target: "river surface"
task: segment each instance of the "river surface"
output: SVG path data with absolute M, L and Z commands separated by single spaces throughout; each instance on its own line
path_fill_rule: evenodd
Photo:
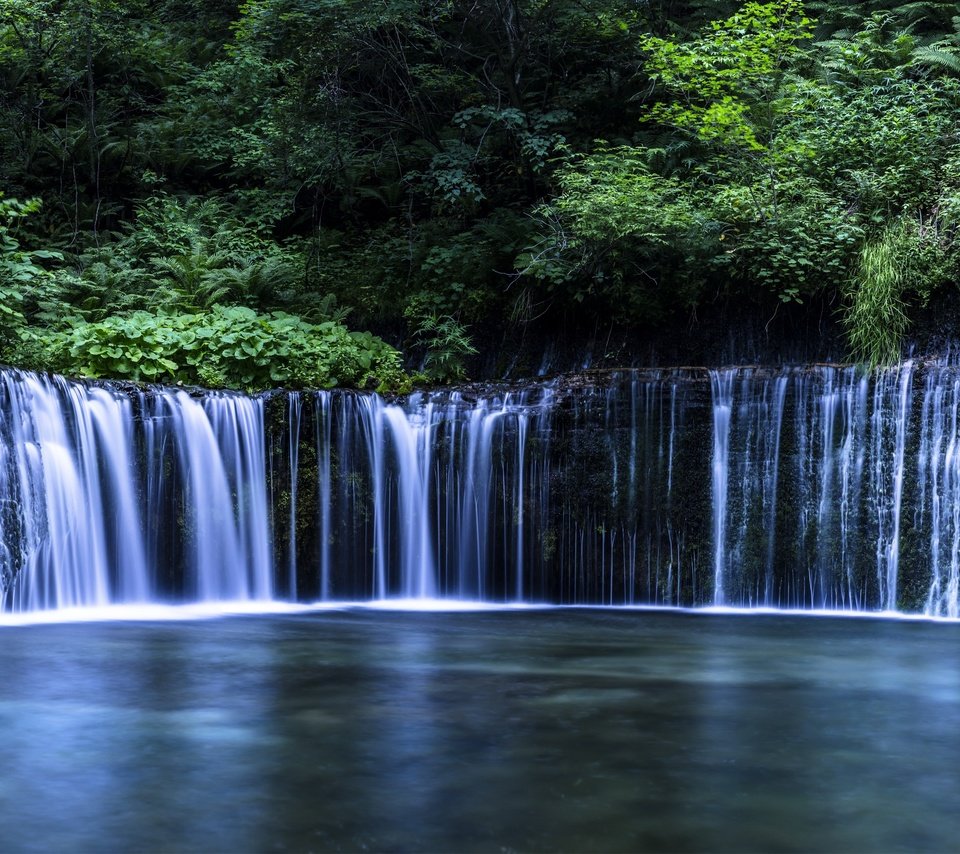
M 960 836 L 960 624 L 887 619 L 571 609 L 422 613 L 360 609 L 186 621 L 106 622 L 0 627 L 0 848 L 4 851 L 734 851 L 956 851 Z

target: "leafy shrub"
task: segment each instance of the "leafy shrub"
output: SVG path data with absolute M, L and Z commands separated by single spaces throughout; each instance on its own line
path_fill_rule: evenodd
M 843 86 L 809 82 L 798 83 L 791 89 L 791 119 L 780 130 L 776 143 L 779 162 L 806 175 L 830 191 L 865 220 L 878 225 L 904 209 L 931 204 L 935 195 L 940 171 L 955 140 L 954 116 L 960 96 L 957 82 L 948 80 L 920 81 L 900 79 L 866 89 L 849 89 Z
M 802 302 L 804 298 L 847 278 L 849 267 L 864 234 L 855 219 L 847 213 L 839 202 L 808 180 L 796 178 L 782 182 L 774 196 L 766 185 L 730 186 L 718 190 L 712 204 L 714 217 L 724 223 L 723 240 L 728 253 L 716 256 L 715 262 L 729 267 L 734 279 L 757 285 L 786 302 Z
M 89 377 L 107 377 L 152 381 L 177 382 L 254 390 L 282 386 L 309 388 L 347 386 L 362 388 L 374 386 L 387 391 L 406 384 L 398 352 L 370 333 L 351 332 L 333 320 L 314 325 L 279 311 L 261 315 L 246 307 L 217 305 L 199 314 L 174 315 L 141 311 L 109 317 L 97 322 L 76 321 L 68 330 L 48 336 L 46 342 L 51 362 L 63 371 Z
M 663 245 L 689 232 L 696 224 L 696 216 L 677 181 L 650 172 L 644 151 L 627 147 L 610 148 L 602 143 L 596 153 L 573 161 L 559 173 L 559 181 L 563 194 L 553 202 L 548 211 L 570 226 L 572 240 L 603 244 L 622 239 Z
M 19 338 L 26 323 L 30 304 L 47 283 L 51 276 L 38 262 L 45 260 L 61 260 L 62 254 L 50 251 L 27 251 L 22 248 L 16 234 L 15 223 L 20 219 L 39 210 L 40 204 L 38 199 L 22 201 L 15 199 L 4 199 L 0 193 L 0 358 L 4 358 L 17 347 Z
M 541 290 L 577 303 L 595 300 L 609 317 L 628 322 L 657 320 L 673 307 L 695 305 L 704 286 L 702 259 L 718 252 L 717 227 L 697 197 L 677 179 L 657 174 L 649 168 L 650 152 L 646 149 L 623 146 L 612 148 L 601 141 L 593 154 L 573 159 L 557 173 L 562 194 L 539 209 L 543 231 L 541 239 L 516 257 L 515 262 L 521 278 L 539 283 Z

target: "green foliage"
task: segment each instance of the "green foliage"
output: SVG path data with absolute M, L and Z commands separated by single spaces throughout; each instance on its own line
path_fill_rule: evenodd
M 956 282 L 956 262 L 951 257 L 949 242 L 953 236 L 939 230 L 937 223 L 926 223 L 913 219 L 901 219 L 886 227 L 876 238 L 865 243 L 860 252 L 855 276 L 847 289 L 843 319 L 853 356 L 860 362 L 871 367 L 894 362 L 899 357 L 901 344 L 910 322 L 909 311 L 911 303 L 924 305 L 935 291 L 950 281 Z
M 905 280 L 902 263 L 902 235 L 888 230 L 877 240 L 864 245 L 861 251 L 857 273 L 849 298 L 849 305 L 843 317 L 853 355 L 859 361 L 872 367 L 893 362 L 899 357 L 901 340 L 908 324 L 905 300 Z
M 215 200 L 177 199 L 162 194 L 149 197 L 137 208 L 137 218 L 107 246 L 91 248 L 74 257 L 74 267 L 54 271 L 52 297 L 44 302 L 40 318 L 55 325 L 70 315 L 96 321 L 112 313 L 145 307 L 192 313 L 220 304 L 245 305 L 260 311 L 289 308 L 295 304 L 299 313 L 326 320 L 325 305 L 342 321 L 346 313 L 332 308 L 336 301 L 328 295 L 305 292 L 304 253 L 293 244 L 280 245 L 230 215 L 222 202 Z
M 315 325 L 279 311 L 262 316 L 246 307 L 217 305 L 198 314 L 159 314 L 139 311 L 94 322 L 77 322 L 68 330 L 48 337 L 44 343 L 52 363 L 65 372 L 91 377 L 112 377 L 258 390 L 280 386 L 303 388 L 328 388 L 336 386 L 395 388 L 405 383 L 398 352 L 370 333 L 352 333 L 332 320 Z
M 833 33 L 826 41 L 808 45 L 814 25 L 798 2 L 742 5 L 730 18 L 713 22 L 687 41 L 650 35 L 642 38 L 647 69 L 660 85 L 659 99 L 647 110 L 647 122 L 675 129 L 681 135 L 650 146 L 600 146 L 593 155 L 570 158 L 557 174 L 560 196 L 540 209 L 542 239 L 517 259 L 520 270 L 547 290 L 567 292 L 577 301 L 602 293 L 611 309 L 655 321 L 667 306 L 698 305 L 708 290 L 763 301 L 802 302 L 840 292 L 848 295 L 851 346 L 865 353 L 856 334 L 868 325 L 852 318 L 868 316 L 871 295 L 904 291 L 921 302 L 957 272 L 953 234 L 949 168 L 956 146 L 955 117 L 960 91 L 954 79 L 914 74 L 922 54 L 918 37 L 898 29 L 895 13 L 862 17 L 854 34 Z M 888 227 L 903 233 L 902 221 L 927 223 L 909 253 L 899 241 L 900 263 L 910 261 L 909 283 L 897 288 L 861 283 L 881 281 L 867 262 L 876 247 L 865 236 Z M 861 302 L 849 302 L 853 292 L 864 293 Z M 945 51 L 949 38 L 933 42 Z M 694 137 L 685 149 L 677 140 Z
M 14 350 L 26 324 L 32 298 L 43 288 L 51 274 L 38 262 L 62 260 L 62 254 L 47 250 L 27 251 L 21 248 L 17 235 L 17 225 L 21 219 L 40 210 L 40 202 L 37 198 L 24 201 L 3 198 L 0 194 L 0 357 L 5 358 L 15 354 Z
M 422 226 L 404 231 L 392 226 L 373 229 L 358 237 L 340 231 L 324 230 L 307 257 L 305 271 L 310 291 L 332 295 L 341 309 L 351 308 L 351 320 L 364 324 L 377 324 L 401 319 L 417 321 L 425 316 L 453 316 L 470 325 L 495 319 L 503 307 L 512 276 L 514 257 L 527 241 L 534 221 L 506 210 L 498 210 L 466 228 L 454 218 L 436 218 Z
M 464 380 L 466 376 L 465 359 L 479 352 L 473 345 L 466 328 L 452 317 L 431 315 L 422 319 L 416 327 L 414 334 L 415 339 L 427 349 L 423 371 L 429 381 L 447 383 Z
M 909 79 L 893 79 L 868 89 L 809 82 L 794 85 L 790 93 L 796 104 L 789 122 L 782 128 L 776 142 L 778 159 L 792 170 L 801 171 L 828 188 L 873 226 L 885 222 L 891 211 L 897 214 L 905 208 L 930 205 L 937 191 L 941 169 L 955 141 L 953 114 L 960 104 L 960 90 L 954 80 L 920 81 Z
M 594 154 L 574 160 L 560 172 L 557 180 L 562 192 L 549 211 L 569 223 L 577 240 L 596 241 L 620 240 L 626 238 L 663 245 L 690 230 L 696 224 L 696 214 L 679 181 L 651 172 L 643 151 L 627 147 L 609 148 L 602 146 Z
M 721 239 L 727 251 L 716 260 L 736 279 L 751 282 L 777 297 L 781 302 L 800 302 L 846 278 L 849 265 L 863 236 L 862 229 L 841 203 L 827 194 L 815 182 L 794 176 L 777 186 L 775 194 L 770 194 L 767 183 L 743 187 L 735 185 L 720 189 L 711 200 L 711 209 L 715 218 L 724 224 Z
M 781 79 L 800 51 L 802 42 L 811 38 L 811 19 L 804 16 L 802 0 L 777 0 L 768 3 L 748 2 L 727 20 L 713 22 L 694 40 L 683 43 L 651 35 L 641 38 L 641 46 L 648 53 L 647 72 L 678 100 L 656 104 L 650 112 L 653 118 L 694 133 L 702 140 L 762 152 L 772 123 L 770 112 L 776 109 L 775 100 Z
M 344 320 L 408 343 L 435 382 L 461 378 L 472 349 L 488 330 L 529 323 L 652 324 L 708 311 L 729 298 L 772 312 L 784 302 L 844 302 L 851 347 L 867 362 L 890 356 L 892 343 L 869 344 L 871 325 L 898 340 L 919 305 L 960 281 L 960 136 L 960 24 L 955 3 L 695 0 L 682 3 L 637 3 L 632 0 L 381 0 L 253 0 L 241 4 L 192 0 L 21 0 L 0 3 L 0 186 L 22 202 L 0 200 L 0 358 L 40 367 L 240 386 L 304 382 L 372 383 L 391 373 L 348 355 L 372 349 L 344 329 Z M 242 331 L 252 355 L 229 339 L 232 324 Z M 212 337 L 183 341 L 209 327 Z
M 703 285 L 703 257 L 716 251 L 720 226 L 679 180 L 658 174 L 649 168 L 650 152 L 625 146 L 613 148 L 601 143 L 593 154 L 572 160 L 557 176 L 562 192 L 554 201 L 541 207 L 539 212 L 547 229 L 537 244 L 528 245 L 515 261 L 522 275 L 578 303 L 601 300 L 613 315 L 624 321 L 656 319 L 667 312 L 666 304 L 695 305 Z M 666 296 L 658 285 L 662 276 L 672 276 L 674 291 Z

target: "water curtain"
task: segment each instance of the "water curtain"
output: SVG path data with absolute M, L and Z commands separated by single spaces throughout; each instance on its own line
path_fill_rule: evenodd
M 477 387 L 417 394 L 397 400 L 353 392 L 279 392 L 253 397 L 232 393 L 74 381 L 10 369 L 0 372 L 0 582 L 5 610 L 34 610 L 144 602 L 320 601 L 447 597 L 496 602 L 753 606 L 918 612 L 957 617 L 960 570 L 960 368 L 946 362 L 909 362 L 869 375 L 847 366 L 659 370 L 583 375 L 518 387 Z

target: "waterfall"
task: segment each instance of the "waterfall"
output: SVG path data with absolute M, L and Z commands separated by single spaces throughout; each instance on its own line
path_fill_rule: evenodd
M 928 372 L 924 387 L 921 424 L 922 432 L 918 464 L 921 492 L 913 523 L 914 530 L 921 531 L 929 527 L 930 582 L 924 606 L 925 614 L 957 618 L 960 614 L 960 499 L 960 454 L 958 409 L 960 405 L 960 374 L 944 366 Z
M 148 596 L 142 521 L 126 469 L 132 464 L 131 409 L 129 401 L 99 388 L 91 388 L 30 374 L 2 373 L 4 405 L 2 412 L 3 458 L 0 473 L 0 501 L 4 507 L 2 535 L 6 595 L 18 609 L 27 610 L 145 601 Z M 113 508 L 109 515 L 100 511 L 105 505 Z
M 269 599 L 274 595 L 263 433 L 263 401 L 238 395 L 210 393 L 197 400 L 182 391 L 133 392 L 118 386 L 86 384 L 6 369 L 0 373 L 0 529 L 4 607 L 18 611 L 185 599 L 193 601 Z M 178 566 L 183 569 L 172 584 L 171 577 Z
M 931 616 L 960 617 L 960 367 L 953 362 L 915 360 L 868 374 L 848 366 L 650 370 L 594 373 L 531 384 L 423 392 L 396 399 L 344 390 L 256 395 L 73 381 L 11 369 L 0 370 L 0 589 L 3 609 L 24 611 L 152 602 L 343 601 L 445 597 L 493 602 L 712 605 L 925 612 Z
M 319 392 L 315 398 L 315 418 L 316 424 L 314 440 L 318 455 L 317 470 L 319 492 L 318 501 L 318 522 L 320 546 L 317 550 L 319 554 L 320 598 L 325 600 L 330 598 L 331 584 L 331 570 L 329 546 L 332 528 L 332 521 L 330 512 L 332 491 L 331 447 L 332 433 L 331 396 L 328 392 Z M 288 444 L 300 446 L 299 419 L 296 434 L 291 434 Z M 299 395 L 293 394 L 292 398 L 299 399 Z
M 827 608 L 897 608 L 904 498 L 907 487 L 913 401 L 913 363 L 878 372 L 872 383 L 852 367 L 817 366 L 769 373 L 748 369 L 711 372 L 714 431 L 713 508 L 716 576 L 739 604 L 764 604 Z M 927 482 L 929 451 L 918 454 L 920 484 Z M 793 460 L 793 476 L 784 484 L 784 444 Z M 784 436 L 784 415 L 788 408 L 793 412 L 793 434 Z M 731 462 L 727 448 L 731 443 L 737 454 Z M 762 582 L 754 567 L 765 567 Z M 873 567 L 870 574 L 867 559 L 871 551 Z
M 297 496 L 298 492 L 300 435 L 302 400 L 299 395 L 289 395 L 288 408 L 288 431 L 290 436 L 295 438 L 287 443 L 289 455 L 288 461 L 289 469 L 288 554 L 288 590 L 290 598 L 297 599 Z
M 882 609 L 895 610 L 900 547 L 900 527 L 905 455 L 906 415 L 910 391 L 911 367 L 909 363 L 901 368 L 881 372 L 875 384 L 870 422 L 872 459 L 870 469 L 870 503 L 876 523 L 875 571 Z
M 315 548 L 321 572 L 317 598 L 419 598 L 447 595 L 476 599 L 522 598 L 528 585 L 524 577 L 529 524 L 545 515 L 549 468 L 542 459 L 532 461 L 526 451 L 528 433 L 549 414 L 550 388 L 539 388 L 535 401 L 523 392 L 467 401 L 457 392 L 410 396 L 402 406 L 371 395 L 321 393 L 314 409 L 319 517 Z M 510 565 L 509 589 L 490 565 Z M 331 567 L 351 568 L 334 579 Z M 548 431 L 534 430 L 541 442 Z M 303 440 L 291 434 L 291 442 Z
M 727 526 L 730 430 L 732 415 L 733 382 L 735 378 L 735 371 L 711 372 L 711 386 L 713 402 L 713 453 L 712 476 L 714 561 L 714 604 L 722 605 L 725 601 L 727 546 L 726 530 Z

